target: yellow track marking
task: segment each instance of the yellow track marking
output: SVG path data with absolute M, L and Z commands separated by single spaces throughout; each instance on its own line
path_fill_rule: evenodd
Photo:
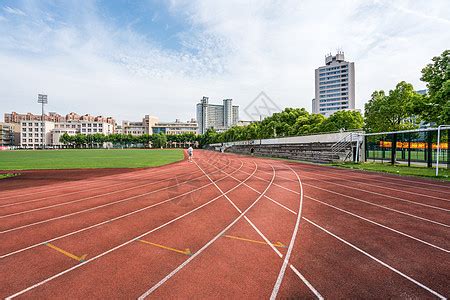
M 173 248 L 158 244 L 150 242 L 144 240 L 138 239 L 137 241 L 147 244 L 151 245 L 164 249 L 172 251 L 186 255 L 190 256 L 192 253 L 189 248 L 184 249 L 186 250 L 181 250 Z
M 85 254 L 81 256 L 77 256 L 62 249 L 50 243 L 46 243 L 45 245 L 67 256 L 71 258 L 80 262 L 86 261 L 85 260 L 88 254 Z
M 245 241 L 250 242 L 262 244 L 268 244 L 264 241 L 260 241 L 249 239 L 233 236 L 228 235 L 224 235 L 224 237 Z M 280 242 L 275 243 L 271 244 L 276 247 L 283 248 L 287 248 L 285 247 L 287 246 Z

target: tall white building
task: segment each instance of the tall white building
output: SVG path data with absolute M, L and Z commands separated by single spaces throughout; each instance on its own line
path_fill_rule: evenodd
M 325 57 L 325 66 L 322 66 L 315 70 L 315 97 L 312 101 L 312 112 L 316 114 L 321 114 L 328 117 L 335 112 L 341 110 L 355 110 L 355 74 L 354 63 L 345 61 L 343 52 L 338 51 L 336 55 L 334 56 L 330 54 Z
M 232 126 L 237 124 L 239 119 L 239 106 L 232 106 L 232 99 L 224 99 L 222 105 L 208 103 L 209 99 L 208 97 L 203 97 L 201 101 L 197 105 L 197 110 L 198 134 L 204 134 L 209 128 L 213 128 L 217 131 L 224 131 L 228 129 Z

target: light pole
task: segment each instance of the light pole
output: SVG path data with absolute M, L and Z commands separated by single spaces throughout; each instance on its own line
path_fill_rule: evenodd
M 41 119 L 42 131 L 41 135 L 42 141 L 42 149 L 46 148 L 45 147 L 45 130 L 44 111 L 44 105 L 48 103 L 47 96 L 47 95 L 42 94 L 38 94 L 38 103 L 42 104 L 42 114 Z

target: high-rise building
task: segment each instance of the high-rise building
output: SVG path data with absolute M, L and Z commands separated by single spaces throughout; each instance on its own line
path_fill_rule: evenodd
M 209 99 L 208 97 L 203 97 L 201 101 L 197 105 L 197 111 L 198 133 L 203 135 L 210 127 L 220 132 L 228 129 L 232 126 L 237 124 L 239 119 L 239 106 L 232 106 L 232 99 L 224 99 L 222 105 L 208 103 Z
M 329 116 L 335 112 L 341 110 L 355 110 L 355 76 L 354 63 L 345 61 L 343 52 L 339 51 L 334 56 L 330 54 L 325 57 L 325 66 L 322 66 L 315 70 L 315 97 L 312 101 L 312 112 L 318 114 Z

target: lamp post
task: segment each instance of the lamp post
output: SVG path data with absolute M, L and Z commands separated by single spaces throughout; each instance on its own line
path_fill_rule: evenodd
M 38 94 L 38 104 L 39 102 L 42 106 L 42 114 L 41 119 L 42 131 L 41 135 L 42 141 L 42 149 L 46 148 L 45 147 L 45 130 L 44 111 L 44 105 L 48 103 L 47 96 L 47 95 L 42 94 Z

